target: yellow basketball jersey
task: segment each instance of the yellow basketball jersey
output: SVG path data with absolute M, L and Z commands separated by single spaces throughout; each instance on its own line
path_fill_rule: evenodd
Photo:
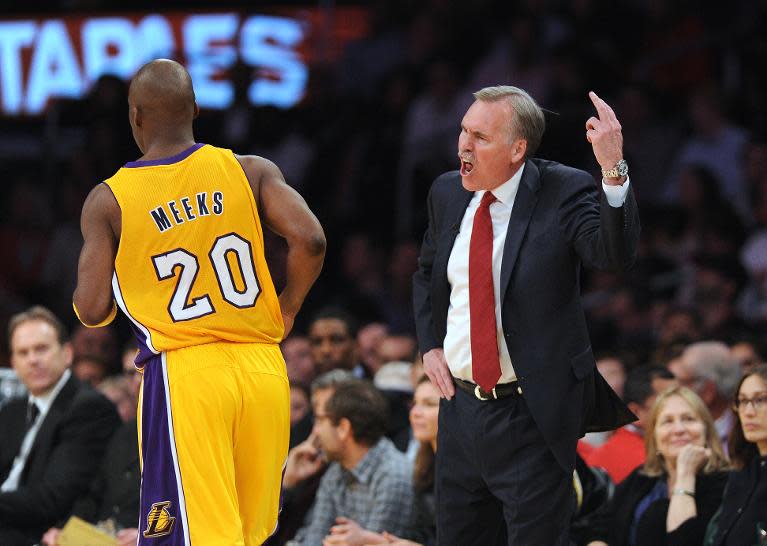
M 107 181 L 122 211 L 122 230 L 115 262 L 113 289 L 117 303 L 133 322 L 138 336 L 153 353 L 217 341 L 278 343 L 283 336 L 284 328 L 278 300 L 264 255 L 263 233 L 254 197 L 242 167 L 231 151 L 202 144 L 197 144 L 178 155 L 160 160 L 130 162 Z

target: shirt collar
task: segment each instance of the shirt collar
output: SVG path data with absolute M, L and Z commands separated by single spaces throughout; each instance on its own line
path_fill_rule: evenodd
M 348 472 L 353 476 L 355 480 L 366 485 L 370 480 L 374 472 L 379 466 L 386 450 L 386 444 L 390 441 L 383 437 L 372 447 L 368 451 L 365 455 L 353 469 Z
M 512 204 L 518 190 L 519 186 L 525 166 L 524 162 L 511 178 L 491 191 L 497 200 L 507 205 Z
M 30 395 L 29 400 L 35 403 L 42 416 L 46 415 L 56 397 L 70 377 L 72 372 L 68 369 L 66 369 L 54 387 L 46 393 L 40 396 Z

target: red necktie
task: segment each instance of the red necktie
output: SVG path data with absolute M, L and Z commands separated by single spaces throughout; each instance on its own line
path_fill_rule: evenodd
M 501 375 L 496 328 L 495 300 L 492 268 L 493 254 L 493 230 L 489 207 L 497 198 L 488 190 L 483 196 L 479 207 L 475 213 L 469 251 L 469 277 L 470 331 L 473 380 L 486 392 L 492 391 Z

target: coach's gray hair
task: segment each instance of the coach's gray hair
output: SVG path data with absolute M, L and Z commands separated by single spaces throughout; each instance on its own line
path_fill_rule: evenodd
M 494 86 L 484 88 L 474 93 L 475 100 L 486 102 L 495 102 L 503 100 L 508 100 L 513 110 L 512 114 L 510 131 L 512 139 L 521 138 L 527 141 L 525 157 L 530 157 L 536 152 L 541 142 L 545 127 L 545 118 L 542 110 L 535 101 L 525 90 L 512 86 Z

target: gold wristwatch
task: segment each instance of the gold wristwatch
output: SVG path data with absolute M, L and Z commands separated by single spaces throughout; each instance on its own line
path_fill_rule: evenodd
M 623 177 L 628 175 L 628 165 L 625 159 L 620 159 L 612 169 L 606 170 L 602 169 L 601 171 L 603 178 L 618 178 Z

